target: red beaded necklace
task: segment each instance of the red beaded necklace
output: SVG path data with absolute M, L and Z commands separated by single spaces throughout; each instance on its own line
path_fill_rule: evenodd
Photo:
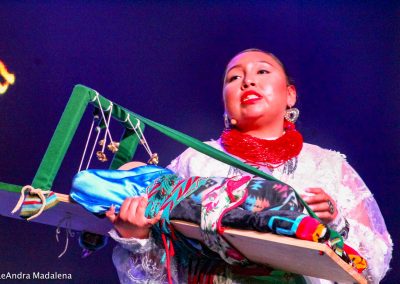
M 285 133 L 280 137 L 274 140 L 267 140 L 254 137 L 250 135 L 244 134 L 235 129 L 230 129 L 224 130 L 221 136 L 221 141 L 222 145 L 227 152 L 238 157 L 242 158 L 245 162 L 261 166 L 266 166 L 271 169 L 278 167 L 295 157 L 300 153 L 303 145 L 303 136 L 295 129 L 295 125 L 285 119 L 284 125 Z

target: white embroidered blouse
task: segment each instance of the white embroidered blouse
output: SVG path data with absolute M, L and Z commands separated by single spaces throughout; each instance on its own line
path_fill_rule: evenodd
M 346 161 L 344 155 L 334 151 L 323 149 L 315 145 L 304 143 L 303 149 L 299 155 L 296 170 L 290 174 L 285 173 L 282 166 L 275 169 L 271 175 L 292 186 L 299 194 L 305 193 L 305 188 L 320 187 L 337 202 L 338 216 L 330 225 L 339 230 L 344 223 L 344 218 L 348 221 L 350 230 L 346 242 L 368 260 L 368 268 L 365 273 L 369 283 L 378 283 L 385 275 L 389 268 L 389 263 L 392 256 L 392 241 L 378 206 L 371 193 L 357 173 Z M 155 250 L 160 250 L 151 239 L 147 240 L 125 239 L 119 238 L 115 231 L 111 231 L 111 236 L 123 245 L 114 249 L 113 259 L 122 283 L 142 283 L 137 275 L 152 274 L 158 279 L 157 284 L 166 281 L 165 272 L 162 266 L 155 264 Z M 241 174 L 248 174 L 189 148 L 171 162 L 168 168 L 185 178 L 192 176 L 218 176 L 229 177 Z M 305 277 L 308 283 L 333 283 L 327 280 Z M 211 141 L 206 143 L 215 148 L 224 151 L 219 141 Z M 173 275 L 175 280 L 182 279 L 178 274 L 178 270 L 175 269 Z M 144 258 L 145 262 L 139 263 L 135 260 Z M 236 281 L 232 279 L 234 283 L 242 283 L 240 280 Z

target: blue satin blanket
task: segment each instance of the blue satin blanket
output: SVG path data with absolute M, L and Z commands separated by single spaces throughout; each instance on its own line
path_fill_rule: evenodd
M 146 188 L 153 183 L 154 180 L 163 175 L 173 174 L 173 172 L 167 169 L 152 165 L 147 165 L 128 170 L 103 170 L 95 169 L 82 171 L 76 174 L 73 180 L 72 188 L 70 192 L 70 197 L 89 211 L 96 214 L 104 214 L 109 208 L 114 204 L 116 213 L 118 213 L 121 205 L 125 199 L 129 197 L 140 196 L 146 194 Z

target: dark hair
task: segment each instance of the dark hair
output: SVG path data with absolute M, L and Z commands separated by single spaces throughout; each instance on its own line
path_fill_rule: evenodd
M 272 57 L 282 68 L 286 77 L 287 84 L 290 85 L 294 85 L 294 81 L 288 74 L 287 70 L 285 66 L 278 57 L 276 57 L 273 53 L 269 52 L 256 48 L 250 48 L 245 50 L 244 50 L 236 54 L 233 58 L 241 54 L 248 52 L 260 52 L 268 55 Z M 227 72 L 227 68 L 226 67 L 224 74 L 224 81 Z

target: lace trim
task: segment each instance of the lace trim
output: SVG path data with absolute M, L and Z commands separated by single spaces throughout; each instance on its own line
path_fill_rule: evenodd
M 151 232 L 149 238 L 149 239 L 126 238 L 120 237 L 118 233 L 115 229 L 113 229 L 109 231 L 109 235 L 125 249 L 129 250 L 128 251 L 141 253 L 143 252 L 150 251 L 154 246 L 154 245 L 151 238 Z

